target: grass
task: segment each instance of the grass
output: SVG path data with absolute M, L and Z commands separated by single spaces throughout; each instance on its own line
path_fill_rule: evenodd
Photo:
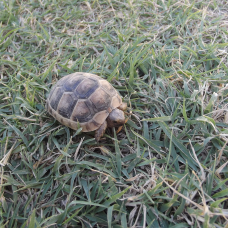
M 0 226 L 5 228 L 18 227 L 140 227 L 170 227 L 174 228 L 191 227 L 228 227 L 228 145 L 228 105 L 227 16 L 228 4 L 224 1 L 214 1 L 140 0 L 110 1 L 98 0 L 91 1 L 73 0 L 60 1 L 56 0 L 31 1 L 3 0 L 0 4 L 0 119 L 0 169 Z M 65 75 L 79 71 L 94 73 L 110 81 L 120 93 L 132 113 L 130 119 L 119 134 L 108 130 L 99 145 L 94 140 L 93 133 L 83 133 L 71 130 L 55 121 L 45 110 L 45 101 L 52 84 Z

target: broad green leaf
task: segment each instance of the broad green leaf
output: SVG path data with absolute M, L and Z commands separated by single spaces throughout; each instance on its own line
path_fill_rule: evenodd
M 206 122 L 212 125 L 216 133 L 217 131 L 218 133 L 217 127 L 216 129 L 215 123 L 213 119 L 206 116 L 200 116 L 195 119 L 195 120 L 199 121 Z
M 172 135 L 170 130 L 166 124 L 162 122 L 158 122 L 161 127 L 166 134 L 169 138 L 170 140 L 172 136 L 172 141 L 175 145 L 175 146 L 179 148 L 182 153 L 182 157 L 184 154 L 184 160 L 185 158 L 191 168 L 196 171 L 197 170 L 196 165 L 197 165 L 196 163 L 191 156 L 190 153 L 180 140 L 178 139 L 173 135 Z
M 108 206 L 101 204 L 91 202 L 83 201 L 73 200 L 75 201 L 73 201 L 68 205 L 70 206 L 76 204 L 87 205 L 91 206 L 95 206 L 104 208 L 108 208 Z
M 158 153 L 162 155 L 163 153 L 159 147 L 151 141 L 146 139 L 142 136 L 137 133 L 131 129 L 131 130 L 136 136 L 144 141 L 144 142 Z
M 111 198 L 107 200 L 103 203 L 104 207 L 107 207 L 117 200 L 131 188 L 131 186 L 130 186 L 127 188 L 115 195 L 110 197 Z M 103 210 L 104 209 L 98 209 L 97 212 L 99 212 Z
M 219 204 L 226 200 L 228 200 L 228 198 L 221 198 L 223 199 L 218 199 L 220 200 L 215 201 L 212 203 L 211 203 L 210 207 L 215 208 L 216 208 L 220 205 Z
M 171 116 L 161 116 L 163 117 L 158 117 L 146 119 L 142 119 L 142 121 L 154 122 L 159 121 L 171 121 L 172 120 Z
M 51 72 L 55 65 L 57 61 L 57 60 L 58 59 L 54 60 L 47 70 L 44 72 L 41 78 L 41 81 L 44 81 L 47 77 L 50 72 Z
M 112 228 L 112 216 L 114 205 L 109 207 L 108 208 L 107 218 L 108 224 L 108 228 Z
M 227 196 L 228 194 L 228 188 L 226 189 L 221 191 L 217 193 L 212 196 L 214 198 Z
M 35 219 L 36 221 L 35 216 L 36 211 L 34 210 L 33 209 L 32 215 L 31 215 L 29 224 L 28 228 L 34 228 L 35 226 Z

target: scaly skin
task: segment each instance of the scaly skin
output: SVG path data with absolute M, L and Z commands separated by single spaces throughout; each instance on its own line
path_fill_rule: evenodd
M 126 103 L 122 103 L 121 106 L 120 106 L 112 111 L 109 115 L 106 120 L 95 132 L 95 138 L 97 142 L 98 142 L 105 132 L 106 128 L 108 127 L 112 128 L 113 127 L 118 127 L 123 126 L 126 121 L 125 119 L 124 112 L 122 111 L 126 110 L 127 106 L 127 104 Z M 121 131 L 121 128 L 120 129 Z
M 98 142 L 105 132 L 105 131 L 107 127 L 107 121 L 103 121 L 105 122 L 95 131 L 95 138 L 97 142 Z
M 127 108 L 127 103 L 124 103 L 124 102 L 117 108 L 123 111 L 125 111 Z

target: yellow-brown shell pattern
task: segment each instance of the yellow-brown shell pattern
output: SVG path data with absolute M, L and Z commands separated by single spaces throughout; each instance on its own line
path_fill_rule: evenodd
M 110 83 L 106 80 L 96 75 L 88 73 L 78 72 L 66 76 L 60 79 L 51 90 L 47 100 L 46 106 L 49 113 L 62 124 L 68 127 L 77 130 L 79 125 L 82 127 L 82 131 L 85 132 L 93 131 L 97 129 L 101 126 L 108 116 L 110 112 L 114 109 L 118 107 L 122 104 L 122 100 L 119 94 Z

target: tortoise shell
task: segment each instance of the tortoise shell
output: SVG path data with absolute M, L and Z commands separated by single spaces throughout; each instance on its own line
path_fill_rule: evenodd
M 55 84 L 51 90 L 46 102 L 46 107 L 49 113 L 62 124 L 68 127 L 76 130 L 80 124 L 83 132 L 87 132 L 97 130 L 104 122 L 112 110 L 118 107 L 122 104 L 122 100 L 119 94 L 109 82 L 98 76 L 93 74 L 88 73 L 84 73 L 78 72 L 63 77 Z

